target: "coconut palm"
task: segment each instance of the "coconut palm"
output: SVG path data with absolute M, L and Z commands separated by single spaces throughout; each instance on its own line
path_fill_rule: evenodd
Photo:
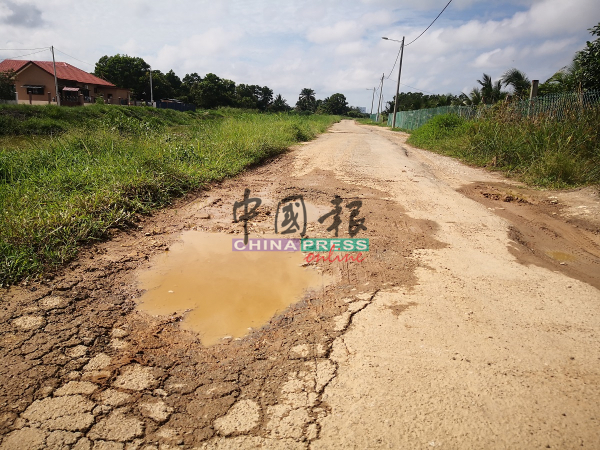
M 316 108 L 316 104 L 315 91 L 309 88 L 303 88 L 301 91 L 298 102 L 296 104 L 296 109 L 303 111 L 310 111 L 314 112 Z
M 541 84 L 538 91 L 540 95 L 543 95 L 562 92 L 570 92 L 576 90 L 578 86 L 578 79 L 576 74 L 579 69 L 579 65 L 576 59 L 574 59 L 571 64 L 562 68 L 554 74 L 547 80 Z
M 275 98 L 272 103 L 269 107 L 269 110 L 276 112 L 288 111 L 290 108 L 286 101 L 281 95 L 282 94 L 278 94 Z
M 468 97 L 469 104 L 474 106 L 479 105 L 483 101 L 481 88 L 480 89 L 476 87 L 471 90 L 471 91 Z
M 512 68 L 505 72 L 502 77 L 501 80 L 504 87 L 512 87 L 514 95 L 522 98 L 528 95 L 531 84 L 530 80 L 525 73 L 515 68 Z
M 482 102 L 488 104 L 492 104 L 505 97 L 506 93 L 501 91 L 501 81 L 499 80 L 494 83 L 489 75 L 484 73 L 482 79 L 477 81 L 481 86 L 481 92 Z

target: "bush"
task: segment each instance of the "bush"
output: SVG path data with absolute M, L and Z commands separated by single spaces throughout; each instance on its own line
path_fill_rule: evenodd
M 563 112 L 559 118 L 541 115 L 528 118 L 516 113 L 507 105 L 493 109 L 482 118 L 468 121 L 453 115 L 438 115 L 413 132 L 408 142 L 413 145 L 460 158 L 470 163 L 502 171 L 509 175 L 516 176 L 533 185 L 552 187 L 564 187 L 600 183 L 600 106 L 595 106 Z

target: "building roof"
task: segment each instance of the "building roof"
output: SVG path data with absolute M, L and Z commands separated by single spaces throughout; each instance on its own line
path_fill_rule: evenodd
M 56 61 L 56 75 L 58 79 L 80 82 L 80 83 L 100 85 L 111 87 L 115 87 L 115 85 L 111 83 L 77 68 L 67 63 Z M 0 63 L 0 72 L 11 70 L 17 72 L 23 69 L 30 63 L 36 65 L 52 75 L 54 75 L 53 64 L 51 61 L 40 61 L 14 60 L 6 59 Z

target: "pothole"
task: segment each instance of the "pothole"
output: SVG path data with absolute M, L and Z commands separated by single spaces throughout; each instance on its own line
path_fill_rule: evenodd
M 194 231 L 183 232 L 180 241 L 171 247 L 170 251 L 158 256 L 153 262 L 153 268 L 139 274 L 138 280 L 145 292 L 138 302 L 139 309 L 155 316 L 183 315 L 182 328 L 197 332 L 205 345 L 213 345 L 226 336 L 234 338 L 243 337 L 251 328 L 259 328 L 278 312 L 302 299 L 307 290 L 321 289 L 328 281 L 327 277 L 313 269 L 302 267 L 303 254 L 299 252 L 277 251 L 232 251 L 232 239 L 240 236 Z

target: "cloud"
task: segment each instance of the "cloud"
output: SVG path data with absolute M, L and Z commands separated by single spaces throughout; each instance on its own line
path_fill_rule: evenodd
M 33 4 L 25 3 L 18 4 L 9 0 L 4 0 L 0 10 L 0 22 L 10 25 L 31 28 L 38 27 L 44 24 L 41 10 Z
M 308 31 L 307 36 L 308 40 L 314 43 L 321 44 L 344 41 L 350 39 L 354 39 L 362 37 L 364 29 L 353 21 L 345 21 L 336 23 L 332 26 L 327 26 L 318 28 L 314 28 Z
M 142 57 L 155 68 L 165 72 L 172 69 L 181 77 L 194 71 L 202 75 L 211 72 L 239 83 L 267 85 L 294 104 L 301 89 L 307 87 L 315 89 L 319 99 L 337 92 L 343 93 L 351 104 L 362 106 L 370 105 L 372 92 L 366 89 L 379 84 L 382 72 L 389 75 L 399 50 L 399 43 L 380 40 L 382 36 L 410 41 L 420 34 L 446 4 L 448 0 L 307 0 L 300 2 L 275 2 L 267 0 L 216 2 L 212 0 L 180 0 L 160 2 L 108 0 L 84 2 L 73 0 L 0 0 L 0 48 L 26 48 L 54 46 L 68 54 L 92 63 L 102 56 L 123 53 Z M 543 81 L 569 62 L 590 36 L 587 29 L 596 24 L 600 15 L 599 0 L 507 0 L 500 2 L 485 0 L 455 0 L 431 28 L 405 51 L 401 80 L 403 84 L 438 93 L 469 91 L 485 71 L 495 79 L 512 66 L 525 71 L 530 78 Z M 396 66 L 383 88 L 384 101 L 390 100 L 395 91 Z M 61 55 L 66 61 L 85 69 L 91 69 Z M 26 53 L 13 51 L 0 54 L 6 57 Z M 9 17 L 21 26 L 6 26 Z M 80 19 L 84 16 L 91 17 L 93 22 Z

